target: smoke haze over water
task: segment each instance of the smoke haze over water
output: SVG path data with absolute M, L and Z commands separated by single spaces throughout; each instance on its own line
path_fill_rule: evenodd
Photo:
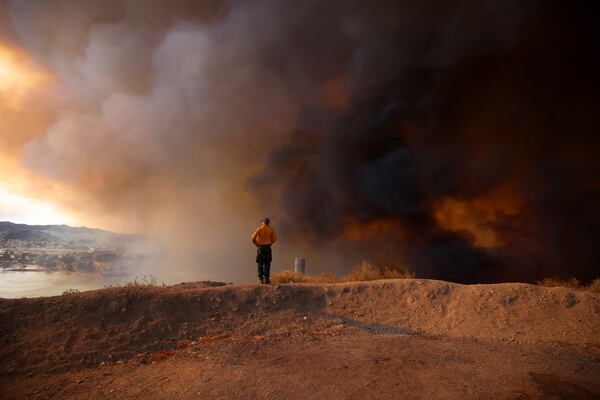
M 598 276 L 600 225 L 600 178 L 597 109 L 598 55 L 594 50 L 595 10 L 551 1 L 466 1 L 450 5 L 446 2 L 348 1 L 116 1 L 18 0 L 1 5 L 0 20 L 11 24 L 0 32 L 7 47 L 21 49 L 53 76 L 53 83 L 21 101 L 19 108 L 8 110 L 15 116 L 27 114 L 38 125 L 21 130 L 22 122 L 1 126 L 0 152 L 10 154 L 18 143 L 21 168 L 67 187 L 71 194 L 57 199 L 79 211 L 85 221 L 110 228 L 160 234 L 174 255 L 164 270 L 197 272 L 200 278 L 244 280 L 253 276 L 253 251 L 248 237 L 262 215 L 270 215 L 281 239 L 275 251 L 274 268 L 290 267 L 294 256 L 306 256 L 314 268 L 343 272 L 363 259 L 415 269 L 418 276 L 468 281 L 531 280 L 551 275 L 591 278 Z

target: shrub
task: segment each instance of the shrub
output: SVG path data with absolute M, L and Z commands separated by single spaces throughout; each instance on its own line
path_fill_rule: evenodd
M 598 279 L 594 279 L 587 287 L 587 289 L 591 291 L 596 293 L 600 293 L 600 278 L 596 278 Z
M 303 274 L 287 270 L 273 274 L 270 278 L 272 283 L 289 283 L 308 282 L 309 278 Z
M 281 272 L 275 273 L 271 276 L 272 283 L 297 283 L 302 282 L 325 283 L 347 282 L 358 281 L 366 281 L 384 279 L 410 279 L 416 277 L 413 272 L 406 270 L 401 270 L 388 266 L 381 268 L 364 260 L 362 263 L 355 268 L 345 277 L 339 277 L 330 272 L 325 272 L 319 275 L 313 276 L 309 276 L 291 271 L 287 270 Z
M 541 286 L 550 287 L 566 287 L 576 289 L 582 288 L 580 282 L 575 278 L 571 278 L 567 280 L 562 280 L 555 278 L 545 278 L 537 282 L 537 285 Z
M 381 270 L 375 266 L 375 265 L 365 261 L 363 261 L 360 265 L 354 268 L 346 277 L 345 281 L 367 281 L 381 279 L 382 275 Z
M 153 275 L 144 275 L 144 276 L 139 282 L 137 276 L 133 281 L 127 282 L 123 285 L 129 287 L 151 286 L 156 286 L 157 282 Z M 163 285 L 164 287 L 164 282 Z
M 382 272 L 382 279 L 411 279 L 415 278 L 415 273 L 411 271 L 405 270 L 397 270 L 391 267 L 385 267 Z
M 384 279 L 410 279 L 415 278 L 414 272 L 406 270 L 402 270 L 389 266 L 381 268 L 373 264 L 366 261 L 363 261 L 360 265 L 353 269 L 345 278 L 346 281 L 364 281 Z
M 80 290 L 70 288 L 72 289 L 68 289 L 64 291 L 63 291 L 62 295 L 71 295 L 75 294 L 80 293 Z
M 330 272 L 325 272 L 313 278 L 318 282 L 333 283 L 340 282 L 340 278 L 334 274 Z
M 594 279 L 590 284 L 586 286 L 581 284 L 576 278 L 571 278 L 567 280 L 562 280 L 554 278 L 545 278 L 535 283 L 538 285 L 548 287 L 565 287 L 575 289 L 589 290 L 590 292 L 600 293 L 600 278 Z

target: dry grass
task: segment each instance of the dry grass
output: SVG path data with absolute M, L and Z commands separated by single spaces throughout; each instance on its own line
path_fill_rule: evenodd
M 365 281 L 385 279 L 408 279 L 415 278 L 415 274 L 411 271 L 401 270 L 388 266 L 382 268 L 368 262 L 364 261 L 356 267 L 346 276 L 345 281 Z
M 319 282 L 332 283 L 340 282 L 341 278 L 330 272 L 324 272 L 316 277 L 316 278 Z
M 577 289 L 581 288 L 581 284 L 576 278 L 572 278 L 567 280 L 562 280 L 554 278 L 545 278 L 537 282 L 537 285 L 541 286 L 550 287 L 566 287 L 570 288 Z
M 271 275 L 270 279 L 272 283 L 292 283 L 305 282 L 309 282 L 309 278 L 303 274 L 294 272 L 292 271 L 287 270 L 277 273 Z
M 596 278 L 598 279 L 594 279 L 587 288 L 589 290 L 596 293 L 600 293 L 600 278 Z
M 391 267 L 384 267 L 382 271 L 382 279 L 413 279 L 417 277 L 413 271 L 405 270 L 398 270 L 394 269 Z
M 345 280 L 350 281 L 365 281 L 376 280 L 381 279 L 382 271 L 374 265 L 370 263 L 363 261 L 360 265 L 356 267 L 347 275 Z
M 271 283 L 291 283 L 308 282 L 331 283 L 340 282 L 340 278 L 330 272 L 326 272 L 316 276 L 308 276 L 301 273 L 286 270 L 281 272 L 273 274 L 271 277 Z
M 349 273 L 344 277 L 339 277 L 329 272 L 325 272 L 319 275 L 314 276 L 310 276 L 286 270 L 272 275 L 270 280 L 274 283 L 296 283 L 303 282 L 326 283 L 366 281 L 385 279 L 400 279 L 415 278 L 414 272 L 400 270 L 389 267 L 379 267 L 371 263 L 364 261 Z
M 138 281 L 138 280 L 137 276 L 133 281 L 127 282 L 126 282 L 125 286 L 130 287 L 151 286 L 156 286 L 157 282 L 153 275 L 144 275 L 142 279 Z
M 123 283 L 114 283 L 108 284 L 103 287 L 108 288 L 131 287 L 152 287 L 159 286 L 156 279 L 153 275 L 144 275 L 143 278 L 139 279 L 136 277 L 131 281 L 127 281 Z M 160 286 L 166 286 L 163 281 Z
M 596 279 L 592 281 L 589 285 L 583 285 L 575 278 L 571 278 L 567 280 L 562 280 L 555 278 L 545 278 L 537 282 L 537 285 L 541 286 L 550 287 L 565 287 L 569 288 L 576 289 L 588 290 L 593 292 L 600 293 L 600 279 Z

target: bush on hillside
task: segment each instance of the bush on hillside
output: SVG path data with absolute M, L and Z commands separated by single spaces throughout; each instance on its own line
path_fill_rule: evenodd
M 575 278 L 571 278 L 567 280 L 562 280 L 555 278 L 545 278 L 537 282 L 537 285 L 541 286 L 550 287 L 564 287 L 576 289 L 582 288 L 580 282 Z
M 600 278 L 596 278 L 598 279 L 594 279 L 587 287 L 587 289 L 591 291 L 596 293 L 600 293 Z
M 550 287 L 565 287 L 569 288 L 576 289 L 588 290 L 596 293 L 600 293 L 600 278 L 595 279 L 591 281 L 589 285 L 583 285 L 575 278 L 571 278 L 566 280 L 562 280 L 554 278 L 545 278 L 537 282 L 537 285 L 541 286 Z

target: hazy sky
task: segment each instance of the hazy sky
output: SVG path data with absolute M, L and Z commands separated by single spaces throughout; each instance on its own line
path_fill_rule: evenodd
M 46 225 L 49 224 L 72 224 L 76 223 L 70 216 L 58 209 L 54 204 L 45 202 L 35 199 L 24 197 L 17 194 L 0 189 L 0 221 L 9 221 L 17 223 L 34 224 Z

